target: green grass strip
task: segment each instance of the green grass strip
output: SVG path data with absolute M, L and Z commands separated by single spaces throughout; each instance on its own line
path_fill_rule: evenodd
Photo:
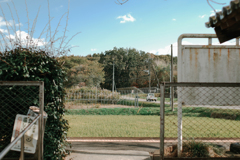
M 96 109 L 98 108 L 90 109 L 72 109 L 67 111 L 66 115 L 154 115 L 159 116 L 160 114 L 160 108 L 152 107 L 141 107 L 139 108 L 102 108 Z M 219 118 L 223 119 L 240 120 L 240 110 L 226 109 L 215 109 L 199 107 L 184 107 L 186 108 L 182 108 L 183 117 L 204 117 Z M 165 115 L 172 115 L 177 116 L 177 109 L 176 109 L 172 112 L 170 108 L 166 106 L 165 111 Z
M 113 115 L 100 116 L 94 115 L 67 115 L 63 117 L 69 121 L 70 128 L 68 132 L 68 137 L 159 137 L 160 131 L 160 120 L 159 116 L 147 116 L 133 115 L 135 116 Z M 183 117 L 183 137 L 188 138 L 194 137 L 229 138 L 239 138 L 240 121 L 210 118 L 206 117 Z M 175 116 L 165 116 L 165 137 L 177 137 L 178 127 L 177 123 L 179 119 Z
M 159 115 L 160 113 L 160 112 L 159 108 L 103 108 L 97 109 L 93 108 L 95 109 L 72 109 L 67 111 L 66 115 Z

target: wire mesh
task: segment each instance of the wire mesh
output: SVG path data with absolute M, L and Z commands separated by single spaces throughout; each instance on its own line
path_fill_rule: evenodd
M 185 85 L 187 86 L 179 85 L 181 83 L 176 83 L 174 87 L 177 87 L 174 99 L 174 112 L 165 100 L 165 124 L 164 134 L 165 150 L 164 157 L 199 157 L 204 158 L 234 157 L 237 152 L 233 152 L 233 147 L 229 146 L 235 146 L 239 148 L 240 136 L 240 85 L 238 84 L 229 86 L 218 84 L 218 86 L 214 86 L 211 84 L 205 84 L 202 88 L 201 85 L 189 86 L 186 82 Z M 167 86 L 166 85 L 166 91 L 171 87 Z
M 97 88 L 98 87 L 87 89 L 83 87 L 83 88 L 67 90 L 67 93 L 65 97 L 65 105 L 67 109 L 81 109 L 98 108 L 123 107 L 127 108 L 130 107 L 134 107 L 149 106 L 144 102 L 150 102 L 147 98 L 149 89 L 147 88 L 139 88 L 131 87 L 118 89 L 118 90 L 113 92 L 109 90 L 105 89 Z M 160 90 L 156 87 L 152 87 L 150 93 L 154 94 L 156 98 L 156 103 L 159 104 L 160 98 Z M 151 101 L 151 102 L 152 103 L 155 101 Z
M 26 86 L 10 85 L 0 85 L 0 125 L 1 123 L 0 132 L 0 152 L 11 142 L 11 138 L 13 130 L 14 123 L 16 115 L 19 114 L 26 115 L 30 106 L 39 106 L 39 86 L 27 86 L 26 82 Z M 20 152 L 11 151 L 5 156 L 8 157 L 19 157 Z

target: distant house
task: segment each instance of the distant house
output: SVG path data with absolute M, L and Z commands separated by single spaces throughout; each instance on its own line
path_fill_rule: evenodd
M 220 43 L 222 43 L 231 39 L 236 38 L 240 36 L 240 0 L 234 0 L 229 3 L 231 4 L 222 8 L 222 11 L 216 13 L 215 16 L 209 17 L 209 22 L 206 22 L 205 24 L 207 28 L 211 28 L 210 27 L 214 28 L 215 31 Z

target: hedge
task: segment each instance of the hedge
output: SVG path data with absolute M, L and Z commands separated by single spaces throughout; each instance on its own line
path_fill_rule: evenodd
M 68 121 L 63 118 L 66 111 L 63 102 L 65 91 L 63 87 L 63 83 L 66 79 L 65 74 L 60 64 L 54 57 L 50 57 L 45 51 L 35 51 L 31 49 L 16 48 L 16 49 L 3 53 L 0 53 L 0 81 L 44 81 L 44 109 L 47 113 L 48 117 L 45 129 L 44 138 L 44 159 L 48 160 L 51 159 L 63 159 L 68 153 L 66 150 L 67 145 L 69 145 L 66 140 L 69 127 Z M 1 125 L 3 123 L 4 117 L 10 117 L 11 121 L 14 120 L 17 113 L 11 113 L 7 112 L 5 107 L 10 105 L 0 103 L 1 108 L 0 112 L 3 117 L 0 121 Z M 3 142 L 6 141 L 9 145 L 10 141 L 11 135 L 6 137 L 3 139 L 4 136 L 0 134 L 0 138 Z M 13 122 L 6 124 L 5 128 L 9 127 L 11 131 L 13 127 Z M 29 109 L 17 104 L 16 105 L 22 109 L 25 113 Z M 31 105 L 37 105 L 39 104 L 33 101 L 28 103 Z M 0 145 L 0 151 L 7 146 L 4 145 Z M 1 93 L 1 98 L 7 96 Z M 13 152 L 8 154 L 13 156 Z M 19 91 L 16 87 L 16 92 Z M 15 104 L 10 104 L 13 106 Z

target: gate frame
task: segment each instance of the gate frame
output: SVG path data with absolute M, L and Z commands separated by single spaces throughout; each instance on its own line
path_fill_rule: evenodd
M 14 86 L 12 85 L 19 86 L 38 86 L 39 88 L 39 102 L 40 116 L 38 120 L 39 125 L 39 129 L 38 138 L 39 142 L 37 147 L 38 149 L 38 160 L 43 160 L 43 149 L 44 141 L 42 131 L 44 131 L 44 120 L 43 116 L 44 106 L 44 82 L 42 81 L 0 81 L 0 86 Z M 7 154 L 10 150 L 12 148 L 7 148 L 7 147 L 0 153 L 4 155 Z M 24 143 L 21 143 L 21 159 L 23 160 L 24 158 L 24 151 L 23 147 L 22 147 Z M 29 126 L 22 132 L 26 131 L 24 132 L 28 131 L 26 129 L 31 127 Z M 32 123 L 33 125 L 33 122 Z M 23 135 L 24 137 L 24 134 Z
M 240 87 L 240 83 L 224 83 L 208 82 L 202 83 L 196 82 L 180 82 L 176 83 L 172 82 L 163 82 L 161 83 L 160 84 L 161 95 L 160 112 L 160 160 L 169 159 L 188 159 L 190 158 L 185 158 L 164 158 L 164 138 L 165 140 L 164 134 L 165 114 L 165 105 L 164 101 L 165 97 L 164 95 L 165 91 L 165 87 L 175 87 L 173 86 L 182 87 Z M 177 145 L 178 153 L 178 157 L 180 157 L 182 152 L 182 102 L 178 100 L 178 140 Z M 210 160 L 219 159 L 224 159 L 237 160 L 240 158 L 232 158 L 226 157 L 228 158 L 222 157 L 220 158 L 191 158 L 190 159 L 203 160 Z

